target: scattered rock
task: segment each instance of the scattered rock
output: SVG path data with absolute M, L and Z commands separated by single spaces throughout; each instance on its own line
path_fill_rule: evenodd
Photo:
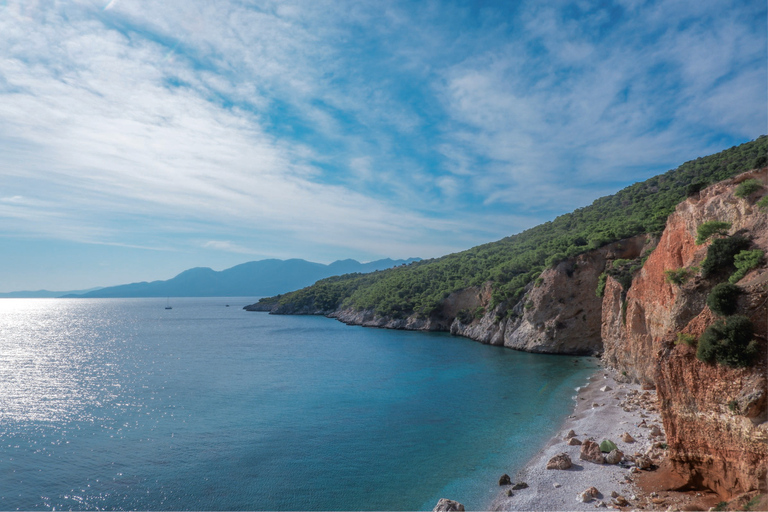
M 507 474 L 503 474 L 500 478 L 498 482 L 500 486 L 506 485 L 510 485 L 511 483 L 511 479 L 509 475 Z
M 597 508 L 607 508 L 607 506 L 605 502 L 604 501 L 600 501 L 594 506 Z
M 512 488 L 512 490 L 519 490 L 524 489 L 528 487 L 528 484 L 525 482 L 517 482 Z
M 642 469 L 646 469 L 651 467 L 651 461 L 648 457 L 642 456 L 638 456 L 640 457 L 635 457 L 635 464 L 637 468 Z
M 617 448 L 616 444 L 611 441 L 612 440 L 604 439 L 599 445 L 601 452 L 608 453 L 612 451 L 617 449 Z
M 448 499 L 441 498 L 433 510 L 433 512 L 462 512 L 465 510 L 464 506 L 460 503 L 456 501 Z
M 614 498 L 615 498 L 619 496 L 618 492 L 616 492 L 615 490 L 611 492 L 611 497 Z
M 573 446 L 581 445 L 582 443 L 581 441 L 574 437 L 573 437 L 569 439 L 567 443 L 568 445 Z
M 600 494 L 598 490 L 594 487 L 591 487 L 580 493 L 577 496 L 577 501 L 584 502 L 582 503 L 587 503 L 598 497 Z
M 604 464 L 604 458 L 598 444 L 590 440 L 586 440 L 582 445 L 580 452 L 580 459 L 599 464 Z
M 617 464 L 621 461 L 623 457 L 623 453 L 617 449 L 613 449 L 605 458 L 605 462 L 609 464 Z
M 656 425 L 652 425 L 650 428 L 650 435 L 654 437 L 659 436 L 661 435 L 661 431 L 659 427 Z
M 564 470 L 569 469 L 572 465 L 572 461 L 567 453 L 560 453 L 549 460 L 546 466 L 546 469 L 551 469 Z
M 506 490 L 506 494 L 509 498 L 510 497 L 514 496 L 514 494 L 511 489 L 508 489 Z
M 612 391 L 610 390 L 614 389 L 607 385 L 606 385 L 602 387 L 601 386 L 600 391 L 604 392 L 608 391 Z
M 566 441 L 576 436 L 576 433 L 572 429 L 565 435 L 564 440 L 566 440 Z
M 555 482 L 554 484 L 553 482 L 553 487 L 556 488 L 560 488 L 561 486 L 561 484 Z
M 614 504 L 621 507 L 629 506 L 629 502 L 622 496 L 620 495 L 615 498 L 614 499 Z
M 622 441 L 626 443 L 630 443 L 635 442 L 635 440 L 629 433 L 625 432 L 624 432 L 621 437 Z

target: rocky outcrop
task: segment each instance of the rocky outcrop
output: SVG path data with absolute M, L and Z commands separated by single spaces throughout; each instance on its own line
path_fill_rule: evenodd
M 539 286 L 531 285 L 522 300 L 507 312 L 503 305 L 488 311 L 481 319 L 465 324 L 457 317 L 450 326 L 451 333 L 467 337 L 482 342 L 530 352 L 570 354 L 598 354 L 602 352 L 601 328 L 602 299 L 595 294 L 599 277 L 609 262 L 618 259 L 636 259 L 641 253 L 647 241 L 644 235 L 625 240 L 564 260 L 554 267 L 541 272 Z
M 629 379 L 656 386 L 669 447 L 672 470 L 685 482 L 684 488 L 710 488 L 726 499 L 740 493 L 758 489 L 765 492 L 768 451 L 766 336 L 768 332 L 768 291 L 768 271 L 764 264 L 750 272 L 737 283 L 743 292 L 738 301 L 738 313 L 749 317 L 754 324 L 762 355 L 754 366 L 746 368 L 733 368 L 701 362 L 695 357 L 695 341 L 717 317 L 706 305 L 707 294 L 717 282 L 721 282 L 728 276 L 702 277 L 698 268 L 706 257 L 708 244 L 695 245 L 697 227 L 707 221 L 716 220 L 731 223 L 729 234 L 739 234 L 751 239 L 752 246 L 768 253 L 768 215 L 755 205 L 756 198 L 738 198 L 733 194 L 737 184 L 747 179 L 757 179 L 768 187 L 768 170 L 764 168 L 712 186 L 680 204 L 670 217 L 657 247 L 633 281 L 629 291 L 623 299 L 615 281 L 608 280 L 603 301 L 601 330 L 604 344 L 604 361 Z M 677 284 L 668 278 L 666 272 L 682 270 Z

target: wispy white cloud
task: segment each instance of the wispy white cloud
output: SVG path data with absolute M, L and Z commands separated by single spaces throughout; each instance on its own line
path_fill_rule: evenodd
M 641 179 L 689 159 L 765 132 L 766 35 L 763 26 L 753 20 L 766 9 L 748 2 L 727 8 L 714 2 L 626 1 L 596 5 L 563 1 L 480 7 L 468 3 L 335 0 L 238 2 L 74 0 L 53 5 L 9 0 L 0 15 L 0 186 L 7 200 L 0 200 L 3 234 L 174 249 L 310 257 L 312 252 L 337 257 L 435 256 L 510 234 L 615 190 L 617 184 Z

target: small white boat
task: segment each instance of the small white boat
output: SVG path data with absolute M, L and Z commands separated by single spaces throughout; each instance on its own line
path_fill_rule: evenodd
M 165 308 L 167 310 L 169 310 L 173 308 L 171 307 L 169 302 L 169 298 L 167 298 L 167 304 Z

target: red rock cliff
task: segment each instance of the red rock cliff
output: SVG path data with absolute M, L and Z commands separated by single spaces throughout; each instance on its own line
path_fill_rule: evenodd
M 706 305 L 707 295 L 715 284 L 724 280 L 723 276 L 703 279 L 697 268 L 706 256 L 708 244 L 696 245 L 697 227 L 706 221 L 715 220 L 731 223 L 729 234 L 740 234 L 751 238 L 752 246 L 768 253 L 768 215 L 754 204 L 768 189 L 768 170 L 764 168 L 712 186 L 680 204 L 670 217 L 658 245 L 634 279 L 623 303 L 619 284 L 609 279 L 604 295 L 601 330 L 604 346 L 604 361 L 632 380 L 656 385 L 671 455 L 672 468 L 684 488 L 710 488 L 725 498 L 756 489 L 765 492 L 768 451 L 766 336 L 768 332 L 767 292 L 768 272 L 764 262 L 737 283 L 744 291 L 738 301 L 738 314 L 749 316 L 754 325 L 762 353 L 756 364 L 748 368 L 734 368 L 700 362 L 695 356 L 695 348 L 678 342 L 678 332 L 696 339 L 718 318 Z M 760 180 L 765 188 L 745 198 L 734 197 L 734 190 L 740 182 L 752 178 Z M 670 283 L 664 271 L 687 269 L 687 278 L 683 284 Z

